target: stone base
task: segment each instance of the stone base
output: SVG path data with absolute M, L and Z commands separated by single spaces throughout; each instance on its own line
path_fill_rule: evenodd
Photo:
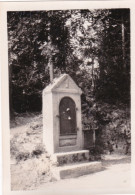
M 89 150 L 78 150 L 80 151 L 66 152 L 60 153 L 56 153 L 52 155 L 51 159 L 54 165 L 59 166 L 67 165 L 80 162 L 87 162 L 89 159 Z
M 85 175 L 98 171 L 100 171 L 102 168 L 101 162 L 87 162 L 85 163 L 78 163 L 71 165 L 59 167 L 53 167 L 51 171 L 52 171 L 52 175 L 54 179 L 58 180 L 62 179 L 73 178 L 78 177 L 84 175 Z

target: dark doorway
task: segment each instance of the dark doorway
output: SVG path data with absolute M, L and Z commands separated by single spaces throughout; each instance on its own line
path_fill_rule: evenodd
M 68 135 L 77 134 L 76 127 L 76 109 L 75 102 L 69 97 L 65 97 L 61 100 L 59 108 L 60 116 L 60 135 Z

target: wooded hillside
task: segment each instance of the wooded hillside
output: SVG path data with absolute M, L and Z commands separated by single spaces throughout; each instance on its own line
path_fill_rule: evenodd
M 8 12 L 7 17 L 8 24 L 9 66 L 10 103 L 10 113 L 11 119 L 17 113 L 41 111 L 42 107 L 42 91 L 49 83 L 49 65 L 53 64 L 55 77 L 58 77 L 62 73 L 68 73 L 83 91 L 82 98 L 82 114 L 83 128 L 97 128 L 101 130 L 110 129 L 112 128 L 112 137 L 118 137 L 115 132 L 118 128 L 118 130 L 122 129 L 120 135 L 127 136 L 130 129 L 130 9 L 105 9 L 103 10 L 66 10 L 50 11 Z M 120 121 L 121 116 L 123 116 L 123 120 Z

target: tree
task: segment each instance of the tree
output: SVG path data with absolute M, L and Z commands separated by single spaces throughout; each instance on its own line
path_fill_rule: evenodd
M 10 94 L 11 104 L 11 108 L 18 112 L 41 110 L 42 103 L 41 100 L 42 89 L 49 83 L 49 63 L 53 64 L 55 76 L 65 72 L 71 75 L 76 82 L 82 89 L 84 94 L 82 98 L 85 104 L 86 100 L 89 105 L 93 105 L 90 99 L 94 101 L 100 99 L 106 101 L 114 102 L 122 97 L 125 92 L 123 88 L 123 81 L 126 86 L 126 95 L 124 95 L 126 101 L 129 96 L 129 85 L 130 77 L 129 73 L 130 69 L 130 53 L 129 49 L 130 43 L 130 33 L 129 10 L 127 9 L 109 10 L 67 10 L 32 12 L 8 12 L 8 28 L 9 50 L 10 82 L 11 96 Z M 123 69 L 124 65 L 126 68 Z
M 129 50 L 130 42 L 130 22 L 129 18 L 130 14 L 129 9 L 120 9 L 116 10 L 110 10 L 109 12 L 108 19 L 108 23 L 102 35 L 103 35 L 103 43 L 101 51 L 102 52 L 99 59 L 100 69 L 100 74 L 101 72 L 99 83 L 98 81 L 99 86 L 98 88 L 99 90 L 97 96 L 102 98 L 106 93 L 106 99 L 108 98 L 110 102 L 110 100 L 115 102 L 116 100 L 127 101 L 128 97 L 130 97 L 129 91 L 130 81 L 130 71 L 129 73 L 130 67 L 130 48 Z M 123 31 L 121 27 L 123 26 L 124 24 L 124 29 L 126 29 L 124 34 L 123 36 Z M 127 59 L 125 63 L 124 57 L 125 58 Z M 122 19 L 124 14 L 124 20 Z M 125 40 L 125 43 L 122 42 Z M 126 69 L 124 68 L 126 65 Z M 123 46 L 124 43 L 124 48 Z

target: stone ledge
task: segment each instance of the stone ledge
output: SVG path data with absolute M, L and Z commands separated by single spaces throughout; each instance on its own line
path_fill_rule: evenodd
M 65 152 L 55 153 L 54 156 L 59 156 L 72 154 L 83 153 L 89 153 L 89 150 L 79 150 L 75 151 Z
M 73 178 L 89 174 L 95 172 L 100 171 L 102 169 L 102 165 L 101 162 L 88 162 L 86 163 L 82 163 L 71 165 L 60 167 L 56 167 L 51 169 L 52 175 L 55 180 L 65 179 L 69 178 Z
M 61 153 L 57 153 L 53 154 L 53 157 L 52 155 L 51 159 L 54 165 L 61 166 L 70 164 L 75 163 L 87 161 L 89 160 L 89 151 L 87 150 L 78 150 L 80 151 L 67 152 Z

